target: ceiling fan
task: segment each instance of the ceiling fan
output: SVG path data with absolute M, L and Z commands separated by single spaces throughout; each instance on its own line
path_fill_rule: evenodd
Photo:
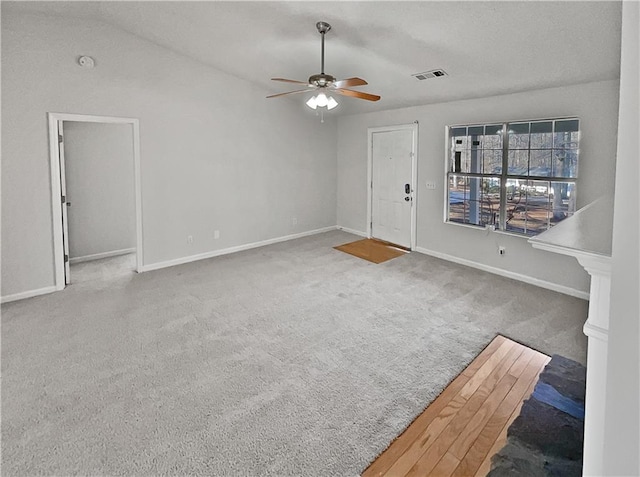
M 368 85 L 366 81 L 357 77 L 340 80 L 337 81 L 335 77 L 324 72 L 324 44 L 325 34 L 331 29 L 331 25 L 325 22 L 321 21 L 316 24 L 317 31 L 321 34 L 321 73 L 310 76 L 307 82 L 282 78 L 271 78 L 275 81 L 305 85 L 307 88 L 267 96 L 267 98 L 271 98 L 294 94 L 304 93 L 312 91 L 318 91 L 318 94 L 309 99 L 306 104 L 314 110 L 318 107 L 326 107 L 329 111 L 338 105 L 337 101 L 328 94 L 334 93 L 345 96 L 372 101 L 378 101 L 380 96 L 349 89 L 345 89 L 348 87 Z

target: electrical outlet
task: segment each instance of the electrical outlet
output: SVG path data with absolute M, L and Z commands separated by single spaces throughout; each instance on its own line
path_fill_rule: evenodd
M 499 255 L 504 256 L 506 253 L 506 248 L 504 246 L 500 246 L 499 245 L 498 250 Z
M 220 237 L 220 232 L 219 230 L 215 230 L 214 233 L 214 239 L 219 239 Z
M 292 217 L 292 226 L 296 226 L 298 223 L 298 219 L 296 217 Z
M 192 245 L 194 240 L 192 235 L 188 235 L 190 236 L 187 236 L 187 243 Z
M 426 188 L 430 190 L 435 190 L 436 188 L 436 184 L 437 183 L 428 181 L 427 183 L 426 181 Z

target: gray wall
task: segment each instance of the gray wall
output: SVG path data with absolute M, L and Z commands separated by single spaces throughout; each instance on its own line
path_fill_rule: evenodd
M 574 259 L 533 249 L 525 238 L 501 233 L 489 233 L 484 230 L 444 223 L 445 125 L 569 116 L 580 116 L 582 129 L 578 198 L 578 206 L 582 207 L 600 196 L 613 191 L 614 183 L 618 102 L 618 81 L 608 81 L 478 99 L 452 102 L 342 117 L 338 121 L 338 170 L 337 215 L 338 225 L 362 232 L 366 231 L 367 169 L 367 128 L 372 127 L 419 122 L 417 213 L 417 243 L 419 248 L 519 274 L 581 292 L 589 292 L 589 277 Z M 507 254 L 502 257 L 497 254 L 497 245 L 505 245 Z M 425 184 L 428 180 L 437 183 L 437 190 L 427 190 Z
M 613 229 L 611 294 L 607 365 L 607 385 L 605 418 L 604 475 L 640 475 L 640 254 L 640 195 L 637 187 L 640 182 L 640 141 L 638 135 L 640 128 L 640 96 L 638 88 L 640 81 L 640 2 L 624 2 L 622 30 L 619 129 Z
M 336 123 L 328 117 L 323 125 L 303 102 L 288 99 L 266 100 L 267 92 L 256 86 L 104 24 L 90 21 L 16 13 L 2 4 L 2 296 L 53 286 L 54 280 L 52 225 L 48 150 L 47 111 L 140 118 L 144 259 L 146 265 L 334 225 L 336 220 Z M 79 55 L 90 55 L 96 59 L 96 68 L 88 71 L 75 64 Z M 194 244 L 187 244 L 187 235 L 194 236 Z M 214 239 L 214 230 L 220 230 L 220 239 Z
M 132 248 L 136 246 L 134 182 L 133 126 L 127 124 L 113 124 L 65 121 L 63 125 L 64 131 L 64 141 L 67 199 L 71 205 L 68 209 L 69 246 L 70 258 L 75 258 Z

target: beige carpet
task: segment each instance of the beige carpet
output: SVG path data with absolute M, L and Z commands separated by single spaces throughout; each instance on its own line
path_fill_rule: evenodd
M 498 332 L 548 354 L 558 353 L 584 362 L 586 342 L 581 330 L 587 311 L 587 302 L 415 253 L 374 266 L 332 248 L 356 238 L 339 230 L 298 240 L 152 272 L 98 279 L 72 285 L 62 292 L 2 305 L 2 476 L 51 475 L 302 475 L 307 476 L 358 475 Z
M 136 253 L 130 253 L 123 255 L 109 258 L 77 263 L 72 263 L 70 267 L 71 283 L 74 285 L 90 281 L 99 280 L 108 281 L 119 278 L 124 278 L 135 273 L 136 265 Z

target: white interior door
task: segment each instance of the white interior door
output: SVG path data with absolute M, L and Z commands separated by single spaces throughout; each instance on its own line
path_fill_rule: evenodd
M 58 150 L 61 191 L 61 207 L 63 234 L 64 267 L 65 285 L 71 284 L 70 283 L 69 242 L 67 200 L 66 179 L 64 153 L 64 144 L 63 121 L 59 120 L 58 123 Z
M 406 248 L 411 248 L 412 226 L 413 191 L 414 130 L 411 126 L 407 128 L 373 132 L 371 137 L 372 159 L 372 176 L 371 233 L 372 237 L 396 244 Z

